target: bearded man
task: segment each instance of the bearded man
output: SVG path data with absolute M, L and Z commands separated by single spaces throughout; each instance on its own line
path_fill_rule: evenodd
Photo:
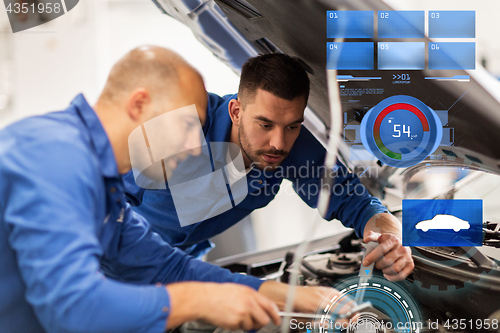
M 174 203 L 173 188 L 167 183 L 164 189 L 145 189 L 137 185 L 131 172 L 124 178 L 127 195 L 137 212 L 146 217 L 153 227 L 167 242 L 193 256 L 200 257 L 211 249 L 212 245 L 209 239 L 234 225 L 254 210 L 265 206 L 273 200 L 284 178 L 291 181 L 297 194 L 311 207 L 316 208 L 322 183 L 326 150 L 302 124 L 309 94 L 309 79 L 303 62 L 299 59 L 283 54 L 266 54 L 249 59 L 242 68 L 238 94 L 222 96 L 208 93 L 207 120 L 202 129 L 207 143 L 227 142 L 239 146 L 244 164 L 239 172 L 246 174 L 246 196 L 240 200 L 237 191 L 233 191 L 230 204 L 211 208 L 214 212 L 205 218 L 185 224 L 180 221 L 185 211 L 195 212 L 206 199 L 216 195 L 212 188 L 213 182 L 195 182 L 198 201 L 176 210 L 185 198 Z M 365 242 L 374 241 L 380 243 L 366 258 L 364 264 L 369 266 L 373 261 L 389 280 L 402 280 L 413 270 L 414 265 L 409 248 L 403 247 L 401 240 L 401 224 L 378 199 L 370 195 L 357 176 L 349 172 L 343 164 L 337 162 L 336 167 L 327 173 L 335 179 L 326 220 L 338 219 L 347 227 L 352 227 Z M 191 169 L 190 159 L 179 164 L 179 170 Z M 205 160 L 215 171 L 216 152 L 213 157 Z M 229 189 L 235 183 L 226 179 Z M 229 167 L 226 178 L 231 178 Z

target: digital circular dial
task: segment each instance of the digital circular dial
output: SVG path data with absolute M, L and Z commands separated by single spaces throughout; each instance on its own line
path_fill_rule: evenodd
M 345 332 L 349 333 L 368 332 L 386 332 L 417 333 L 425 327 L 418 306 L 409 293 L 397 284 L 377 276 L 374 276 L 364 282 L 358 277 L 351 277 L 334 286 L 337 291 L 328 295 L 328 300 L 318 308 L 316 313 L 321 318 L 319 327 L 313 333 L 326 333 Z M 355 305 L 366 304 L 369 302 L 369 306 L 355 313 L 352 309 Z M 363 298 L 357 298 L 362 290 Z M 350 311 L 352 316 L 345 317 Z
M 420 162 L 436 150 L 442 139 L 442 125 L 435 112 L 418 99 L 409 96 L 399 95 L 385 99 L 370 110 L 364 117 L 361 123 L 361 139 L 365 148 L 382 162 L 388 165 L 400 168 L 412 166 Z

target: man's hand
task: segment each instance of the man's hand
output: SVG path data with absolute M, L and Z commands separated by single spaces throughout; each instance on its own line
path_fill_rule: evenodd
M 366 243 L 373 241 L 380 243 L 372 252 L 365 257 L 362 265 L 367 266 L 373 262 L 376 262 L 375 266 L 383 272 L 385 277 L 390 281 L 399 281 L 404 279 L 414 270 L 414 263 L 411 254 L 411 250 L 407 247 L 402 246 L 401 224 L 393 215 L 386 213 L 382 213 L 374 216 L 368 221 L 364 229 L 363 241 Z
M 272 321 L 277 325 L 281 324 L 277 306 L 269 299 L 249 287 L 231 283 L 222 283 L 183 282 L 169 285 L 166 287 L 169 293 L 170 298 L 171 310 L 167 323 L 167 328 L 172 328 L 180 325 L 185 322 L 199 319 L 218 327 L 233 330 L 241 329 L 246 330 L 258 329 L 268 324 Z

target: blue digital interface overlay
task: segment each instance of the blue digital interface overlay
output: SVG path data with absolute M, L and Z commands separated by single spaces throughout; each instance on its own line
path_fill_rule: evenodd
M 439 42 L 437 43 L 429 43 L 428 58 L 430 70 L 458 70 L 475 69 L 475 42 Z
M 435 112 L 421 101 L 413 97 L 405 95 L 396 95 L 384 99 L 366 113 L 360 124 L 360 136 L 363 146 L 383 163 L 398 168 L 404 168 L 415 165 L 422 161 L 436 150 L 442 140 L 443 130 L 441 121 Z
M 470 82 L 470 75 L 455 75 L 451 77 L 425 77 L 425 80 L 431 80 L 450 81 L 468 82 Z
M 374 11 L 327 11 L 327 38 L 374 38 Z
M 429 11 L 428 15 L 429 25 L 429 38 L 475 38 L 475 11 Z
M 339 43 L 335 42 L 327 42 L 327 69 L 330 70 L 336 69 L 347 70 L 374 70 L 374 43 L 370 42 L 343 42 Z
M 378 70 L 420 70 L 425 69 L 425 42 L 378 42 Z
M 424 133 L 422 124 L 418 116 L 408 110 L 400 109 L 392 112 L 380 122 L 380 134 L 383 145 L 393 152 L 401 154 L 408 154 L 418 149 L 423 139 Z
M 372 77 L 366 76 L 368 77 L 362 76 L 357 76 L 355 77 L 351 75 L 337 75 L 337 82 L 359 81 L 361 81 L 381 80 L 383 78 L 381 77 Z M 340 86 L 340 88 L 345 88 L 345 86 Z
M 481 199 L 469 199 L 465 200 L 457 199 L 452 200 L 430 199 L 404 199 L 403 204 L 402 220 L 403 226 L 403 246 L 481 246 L 483 239 L 482 227 L 483 219 L 483 204 Z
M 425 11 L 378 11 L 378 38 L 425 38 Z

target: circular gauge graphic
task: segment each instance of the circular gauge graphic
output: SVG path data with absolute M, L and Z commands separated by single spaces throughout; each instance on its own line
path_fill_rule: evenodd
M 437 149 L 442 139 L 442 124 L 435 112 L 419 100 L 410 96 L 399 95 L 387 98 L 371 109 L 362 119 L 360 132 L 363 145 L 367 150 L 385 164 L 400 168 L 412 166 L 423 160 Z
M 402 287 L 383 278 L 375 276 L 364 282 L 360 277 L 352 277 L 335 286 L 341 293 L 333 293 L 327 304 L 318 309 L 317 314 L 321 316 L 321 320 L 316 332 L 323 333 L 346 332 L 402 332 L 406 333 L 419 332 L 424 326 L 419 310 L 414 300 Z

